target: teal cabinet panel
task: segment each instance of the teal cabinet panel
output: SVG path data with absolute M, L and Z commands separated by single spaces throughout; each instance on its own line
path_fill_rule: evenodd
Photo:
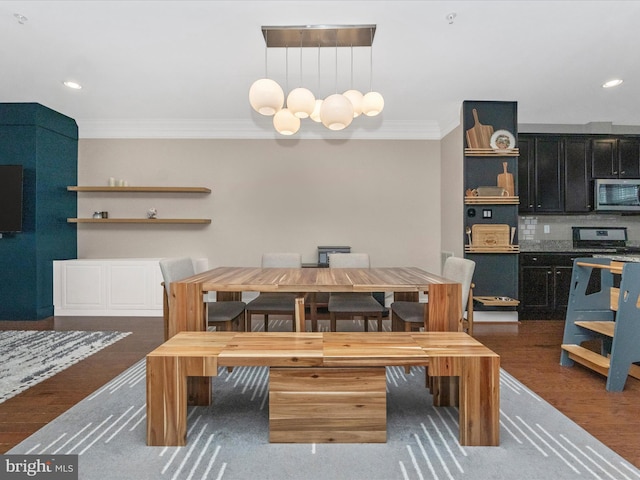
M 77 241 L 76 226 L 66 222 L 66 217 L 75 217 L 77 210 L 77 198 L 66 194 L 66 186 L 77 184 L 77 126 L 74 120 L 38 104 L 0 104 L 0 164 L 18 164 L 24 167 L 23 200 L 23 231 L 0 238 L 0 320 L 28 320 L 44 318 L 53 315 L 53 260 L 77 258 Z

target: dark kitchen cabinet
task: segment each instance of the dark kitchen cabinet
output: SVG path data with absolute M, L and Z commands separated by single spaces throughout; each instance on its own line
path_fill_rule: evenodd
M 592 256 L 587 254 L 545 253 L 538 254 L 528 253 L 520 253 L 520 262 L 519 282 L 520 288 L 519 297 L 520 301 L 519 314 L 520 319 L 564 319 L 568 303 L 573 263 L 575 258 Z
M 520 153 L 518 166 L 520 191 L 520 214 L 586 213 L 592 210 L 593 200 L 593 184 L 591 179 L 590 156 L 590 141 L 588 136 L 568 136 L 537 134 L 521 134 L 519 139 Z
M 564 159 L 564 183 L 563 187 L 564 205 L 564 211 L 568 213 L 585 213 L 593 210 L 593 183 L 590 175 L 589 160 L 590 146 L 588 137 L 567 137 L 563 139 Z
M 519 210 L 520 214 L 533 213 L 560 213 L 564 212 L 563 185 L 564 179 L 562 137 L 546 135 L 522 135 L 519 139 L 520 155 L 518 161 L 518 183 L 520 187 L 520 206 Z
M 640 178 L 640 139 L 634 138 L 600 138 L 591 140 L 591 174 L 593 178 Z

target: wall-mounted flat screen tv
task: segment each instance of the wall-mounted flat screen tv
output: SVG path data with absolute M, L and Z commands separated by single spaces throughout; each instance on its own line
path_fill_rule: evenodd
M 0 165 L 0 232 L 5 233 L 22 231 L 23 201 L 23 169 L 22 165 Z

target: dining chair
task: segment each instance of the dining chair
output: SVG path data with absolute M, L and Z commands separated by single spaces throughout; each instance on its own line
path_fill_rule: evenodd
M 372 293 L 368 292 L 332 292 L 329 297 L 328 305 L 328 309 L 330 316 L 330 327 L 332 332 L 337 331 L 337 320 L 341 317 L 346 317 L 351 320 L 354 316 L 359 316 L 363 317 L 364 323 L 364 331 L 368 331 L 368 322 L 370 317 L 376 318 L 377 322 L 378 331 L 382 331 L 382 315 L 385 310 L 384 306 L 373 297 Z M 370 268 L 370 262 L 369 255 L 365 253 L 334 253 L 329 255 L 329 268 Z
M 472 279 L 475 268 L 475 262 L 471 260 L 457 257 L 448 257 L 443 267 L 442 276 L 448 279 L 453 280 L 461 284 L 462 297 L 461 297 L 463 317 L 461 320 L 460 330 L 466 329 L 471 336 L 473 329 L 473 299 L 472 290 L 473 286 Z M 391 304 L 392 328 L 393 331 L 417 331 L 424 327 L 428 315 L 427 302 L 397 301 Z M 466 320 L 463 316 L 466 309 Z
M 251 332 L 252 322 L 252 315 L 257 314 L 264 316 L 264 331 L 268 331 L 269 321 L 269 315 L 283 315 L 290 316 L 292 321 L 292 331 L 296 331 L 295 316 L 295 309 L 297 293 L 281 292 L 261 292 L 256 298 L 248 302 L 246 308 L 246 330 Z M 302 259 L 300 254 L 296 253 L 266 253 L 262 255 L 261 264 L 262 268 L 302 268 Z
M 246 306 L 245 302 L 239 301 L 219 301 L 214 302 L 206 302 L 207 326 L 215 326 L 216 330 L 233 330 L 234 324 L 237 324 L 237 330 L 242 330 L 242 324 L 244 321 L 244 311 Z M 171 283 L 195 275 L 195 271 L 193 260 L 187 256 L 180 258 L 171 258 L 161 259 L 159 263 L 164 282 L 165 293 L 165 299 L 163 311 L 165 326 L 165 340 L 168 340 L 168 317 L 171 306 L 171 298 L 170 287 Z

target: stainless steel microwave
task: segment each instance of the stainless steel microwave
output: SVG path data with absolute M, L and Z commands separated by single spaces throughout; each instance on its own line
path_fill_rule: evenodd
M 594 198 L 596 211 L 635 211 L 640 212 L 640 179 L 595 179 L 595 189 Z

